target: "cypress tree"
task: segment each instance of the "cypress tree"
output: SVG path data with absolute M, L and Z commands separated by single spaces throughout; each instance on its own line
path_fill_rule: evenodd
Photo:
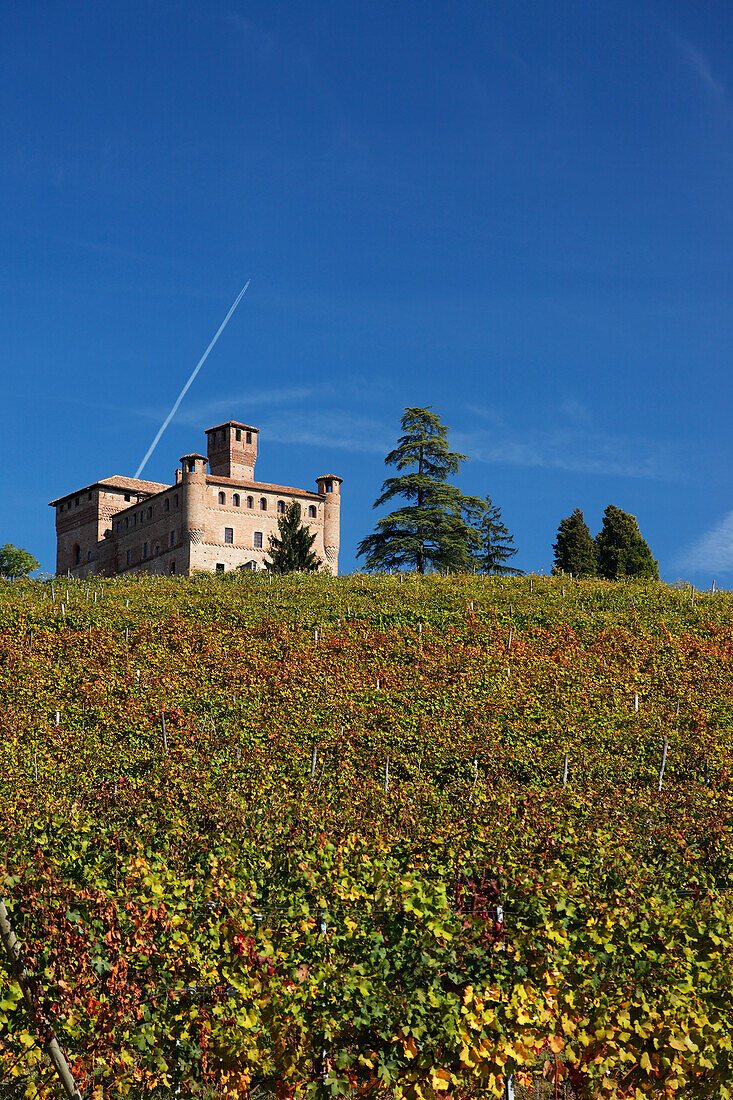
M 574 576 L 594 576 L 597 572 L 596 544 L 584 519 L 583 511 L 576 508 L 572 515 L 562 520 L 559 526 L 554 547 L 554 562 L 556 570 L 570 573 Z
M 363 539 L 357 549 L 358 556 L 366 556 L 366 568 L 386 570 L 406 567 L 424 574 L 427 568 L 454 570 L 471 568 L 472 558 L 478 548 L 478 532 L 467 519 L 467 511 L 476 498 L 465 497 L 447 478 L 456 473 L 467 456 L 448 450 L 448 429 L 430 408 L 409 407 L 405 409 L 401 421 L 402 433 L 396 448 L 385 457 L 385 464 L 407 472 L 385 480 L 375 508 L 395 498 L 403 498 L 405 505 L 377 521 L 375 532 Z
M 604 514 L 602 528 L 596 538 L 596 547 L 599 575 L 608 579 L 616 579 L 625 576 L 659 579 L 658 562 L 653 558 L 648 544 L 641 536 L 636 518 L 613 505 L 609 505 Z
M 278 517 L 279 538 L 273 534 L 269 536 L 269 560 L 265 561 L 265 567 L 273 573 L 282 574 L 293 572 L 313 572 L 318 570 L 321 564 L 312 549 L 317 534 L 310 532 L 308 528 L 300 523 L 301 511 L 300 504 L 294 501 L 287 506 L 285 513 Z

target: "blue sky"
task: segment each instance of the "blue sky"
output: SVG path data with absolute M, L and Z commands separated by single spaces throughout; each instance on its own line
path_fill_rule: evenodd
M 559 0 L 259 2 L 30 2 L 5 6 L 0 53 L 3 405 L 4 475 L 0 481 L 0 540 L 26 546 L 51 570 L 56 557 L 51 499 L 112 473 L 133 474 L 172 402 L 248 276 L 252 285 L 145 470 L 146 477 L 169 482 L 180 454 L 203 447 L 203 428 L 232 417 L 261 427 L 258 477 L 308 488 L 325 471 L 343 475 L 342 570 L 354 569 L 356 543 L 372 529 L 376 498 L 404 405 L 432 405 L 452 428 L 451 443 L 472 457 L 457 480 L 466 491 L 492 495 L 515 537 L 522 569 L 549 570 L 558 521 L 579 506 L 594 533 L 609 502 L 635 513 L 666 578 L 733 586 L 732 398 L 733 304 L 733 10 L 729 3 Z

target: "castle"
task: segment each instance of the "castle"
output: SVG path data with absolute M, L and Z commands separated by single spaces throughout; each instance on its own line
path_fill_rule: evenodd
M 254 476 L 259 429 L 230 420 L 207 430 L 207 458 L 195 452 L 182 457 L 172 485 L 119 476 L 108 477 L 50 502 L 56 511 L 57 573 L 79 577 L 139 573 L 191 575 L 196 570 L 225 571 L 240 567 L 252 570 L 263 569 L 271 534 L 278 532 L 278 517 L 292 500 L 301 505 L 301 520 L 317 537 L 312 548 L 332 574 L 337 575 L 340 534 L 340 476 L 327 475 L 316 478 L 317 492 L 256 482 Z

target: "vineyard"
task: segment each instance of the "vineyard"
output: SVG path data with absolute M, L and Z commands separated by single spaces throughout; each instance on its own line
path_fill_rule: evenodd
M 246 1097 L 502 1097 L 511 1076 L 516 1097 L 733 1097 L 733 845 L 733 595 L 660 585 L 540 578 L 404 576 L 286 577 L 231 573 L 224 576 L 6 583 L 0 589 L 0 887 L 32 979 L 32 1009 L 0 953 L 0 1098 L 55 1098 L 64 1095 L 38 1035 L 52 1027 L 87 1100 Z

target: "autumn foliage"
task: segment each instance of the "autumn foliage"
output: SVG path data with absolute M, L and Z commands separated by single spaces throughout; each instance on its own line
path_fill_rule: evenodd
M 0 884 L 36 985 L 39 1009 L 53 1026 L 88 1097 L 103 1097 L 389 1095 L 410 1100 L 501 1095 L 508 1072 L 521 1090 L 534 1072 L 582 1097 L 733 1097 L 733 943 L 731 936 L 733 681 L 733 598 L 648 583 L 572 582 L 564 578 L 228 576 L 9 584 L 0 589 Z M 0 1097 L 61 1095 L 14 980 L 0 957 Z M 669 749 L 660 793 L 659 775 L 664 737 Z

